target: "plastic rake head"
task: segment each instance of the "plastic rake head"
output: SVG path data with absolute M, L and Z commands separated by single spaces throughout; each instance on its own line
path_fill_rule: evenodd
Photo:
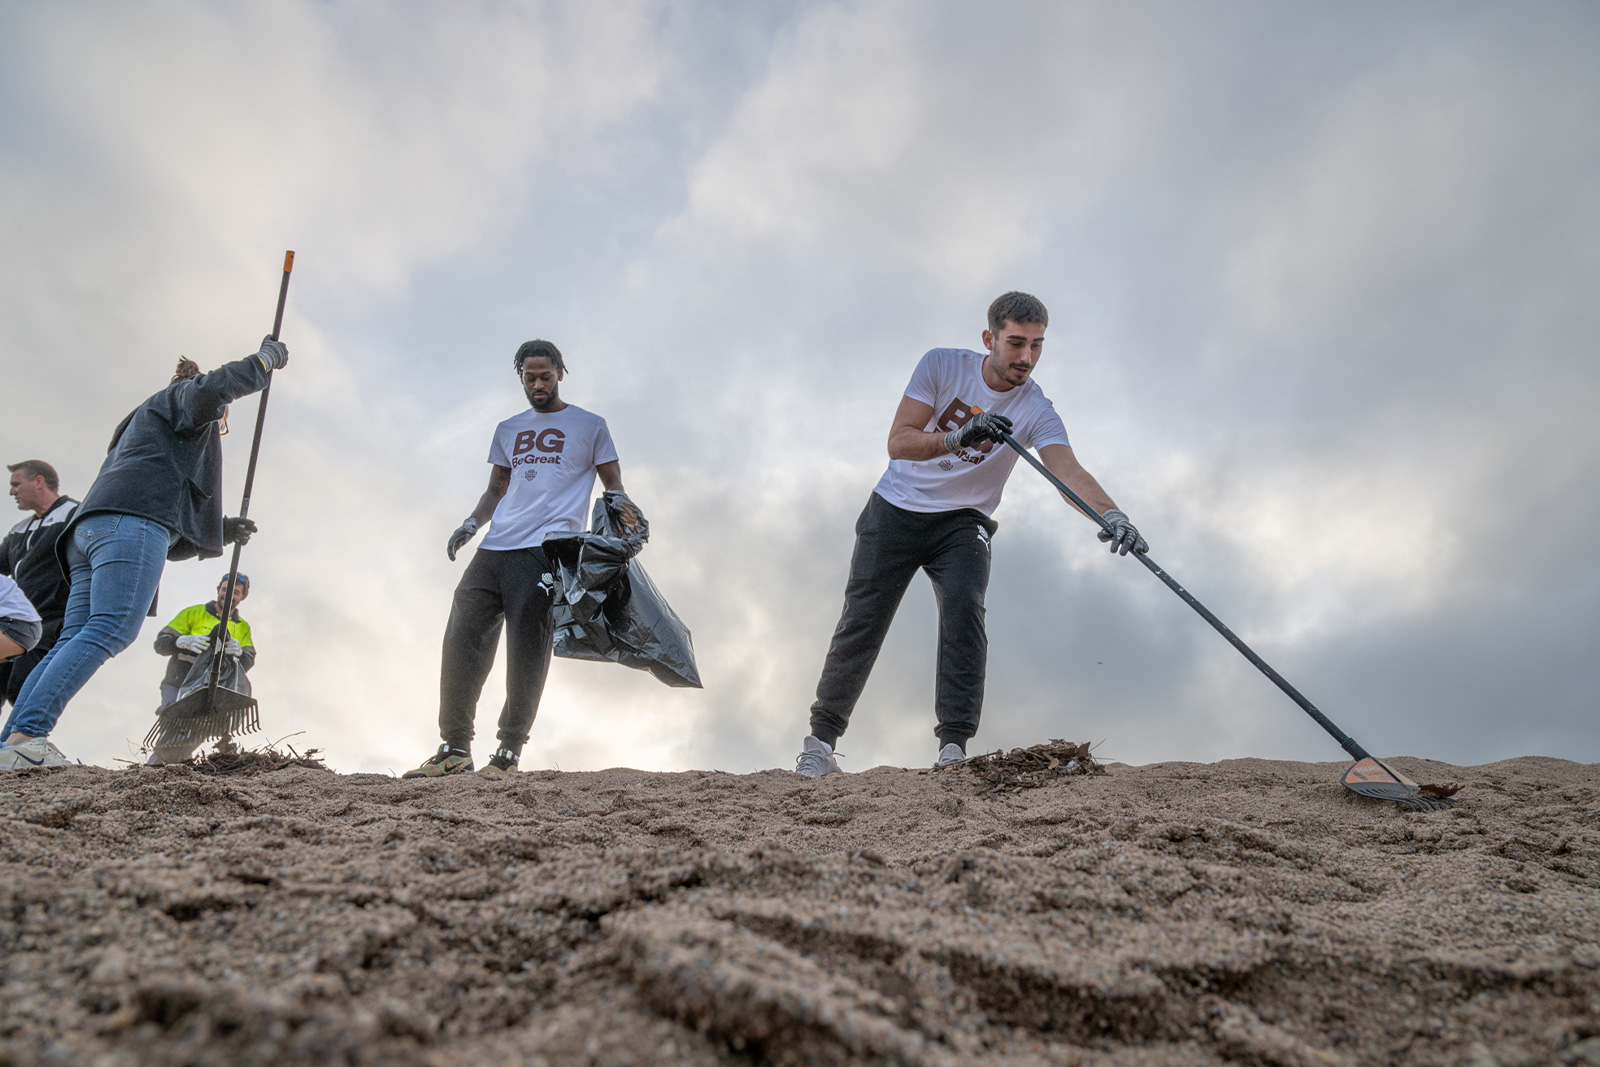
M 1459 790 L 1459 786 L 1418 785 L 1374 758 L 1368 757 L 1357 762 L 1347 770 L 1341 780 L 1345 787 L 1358 794 L 1375 799 L 1395 802 L 1408 810 L 1417 811 L 1441 810 L 1455 805 L 1453 794 Z
M 144 742 L 146 748 L 199 744 L 226 736 L 255 732 L 260 730 L 258 703 L 254 698 L 218 686 L 209 696 L 203 688 L 163 708 Z

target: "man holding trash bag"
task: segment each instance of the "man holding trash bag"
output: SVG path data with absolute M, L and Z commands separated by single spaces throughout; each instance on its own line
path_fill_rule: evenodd
M 223 545 L 246 542 L 256 528 L 250 521 L 223 518 L 220 422 L 232 401 L 259 391 L 268 383 L 270 372 L 288 364 L 287 347 L 268 336 L 256 353 L 203 374 L 195 362 L 181 358 L 170 385 L 148 399 L 116 427 L 105 463 L 58 543 L 58 558 L 72 580 L 61 637 L 29 678 L 3 731 L 0 768 L 64 765 L 67 761 L 48 737 L 68 702 L 105 662 L 131 644 L 153 603 L 165 561 L 221 556 Z
M 490 530 L 469 564 L 455 592 L 442 650 L 439 725 L 442 742 L 437 752 L 403 778 L 432 777 L 473 771 L 471 746 L 477 702 L 492 665 L 502 627 L 507 633 L 507 695 L 499 721 L 497 750 L 482 772 L 514 773 L 535 718 L 552 654 L 552 613 L 556 583 L 542 545 L 547 533 L 583 533 L 594 480 L 598 474 L 608 501 L 636 514 L 623 489 L 618 458 L 604 418 L 561 400 L 558 388 L 566 370 L 560 350 L 551 342 L 536 339 L 519 346 L 513 362 L 531 408 L 498 424 L 487 457 L 492 466 L 489 484 L 473 512 L 449 538 L 446 551 L 451 560 L 492 517 Z
M 1113 531 L 1099 535 L 1116 552 L 1145 551 L 1147 546 L 1131 523 L 1075 457 L 1062 421 L 1031 375 L 1040 358 L 1049 314 L 1041 302 L 1029 294 L 1009 291 L 990 304 L 983 353 L 959 349 L 932 349 L 919 362 L 895 415 L 887 444 L 891 462 L 859 518 L 843 612 L 828 652 L 796 771 L 811 778 L 839 771 L 833 747 L 846 728 L 903 595 L 917 569 L 928 571 L 941 613 L 936 692 L 938 767 L 964 759 L 966 743 L 976 733 L 982 708 L 987 652 L 984 600 L 990 571 L 990 541 L 998 526 L 991 518 L 1018 454 L 998 444 L 1008 432 L 1025 448 L 1037 448 L 1043 463 L 1106 518 Z
M 210 636 L 220 621 L 221 605 L 228 602 L 228 578 L 226 574 L 220 579 L 215 601 L 186 607 L 158 632 L 154 644 L 156 653 L 171 658 L 161 684 L 161 709 L 178 699 L 178 693 L 198 657 L 205 654 L 210 646 Z M 239 607 L 250 593 L 250 578 L 241 572 L 234 584 L 232 607 L 224 649 L 224 656 L 239 661 L 240 669 L 247 672 L 254 666 L 257 653 L 250 624 L 239 615 Z

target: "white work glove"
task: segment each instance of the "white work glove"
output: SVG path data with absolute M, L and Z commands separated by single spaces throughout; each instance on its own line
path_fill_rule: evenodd
M 224 654 L 229 657 L 234 658 L 239 658 L 242 654 L 242 646 L 239 641 L 229 636 L 224 647 Z
M 209 636 L 200 634 L 180 635 L 175 642 L 178 650 L 197 656 L 205 652 L 209 644 Z

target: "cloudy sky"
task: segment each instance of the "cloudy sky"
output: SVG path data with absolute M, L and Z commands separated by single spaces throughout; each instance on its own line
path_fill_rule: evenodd
M 53 461 L 74 496 L 88 488 L 118 419 L 164 383 L 179 353 L 210 366 L 251 352 L 269 327 L 283 249 L 298 253 L 283 335 L 293 354 L 273 393 L 252 514 L 263 530 L 244 555 L 260 659 L 253 675 L 268 735 L 323 749 L 340 770 L 403 770 L 436 745 L 438 650 L 456 578 L 443 543 L 481 493 L 492 426 L 525 406 L 509 358 L 528 337 L 555 339 L 572 367 L 563 396 L 608 418 L 630 492 L 653 521 L 643 563 L 694 633 L 705 690 L 676 690 L 617 666 L 557 661 L 523 766 L 750 769 L 791 765 L 841 598 L 855 518 L 883 469 L 888 422 L 917 358 L 931 346 L 978 346 L 987 302 L 1009 288 L 1039 294 L 1053 314 L 1039 380 L 1063 414 L 1080 456 L 1147 535 L 1154 556 L 1367 748 L 1472 764 L 1528 753 L 1600 761 L 1600 429 L 1600 8 L 1592 3 L 1201 3 L 680 2 L 407 4 L 276 0 L 272 3 L 12 3 L 0 8 L 0 453 Z M 996 517 L 988 702 L 974 750 L 1071 737 L 1124 761 L 1340 757 L 1336 745 L 1139 565 L 1105 555 L 1092 531 L 1020 464 Z M 929 584 L 917 579 L 842 745 L 847 769 L 931 761 L 935 616 Z M 132 757 L 157 700 L 156 620 L 71 703 L 54 737 L 69 756 L 103 764 Z M 207 597 L 225 563 L 171 564 L 160 593 L 163 615 Z M 225 445 L 229 499 L 242 485 L 255 402 L 242 402 Z M 491 743 L 504 677 L 497 667 L 480 710 L 480 757 Z

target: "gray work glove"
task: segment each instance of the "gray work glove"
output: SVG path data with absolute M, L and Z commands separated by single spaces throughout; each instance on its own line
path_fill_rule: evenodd
M 224 654 L 229 657 L 234 658 L 239 658 L 242 654 L 242 645 L 238 640 L 230 636 L 226 641 L 224 648 Z
M 247 518 L 223 518 L 223 544 L 247 544 L 251 536 L 258 531 L 257 525 Z
M 1130 550 L 1142 554 L 1148 552 L 1148 545 L 1124 513 L 1115 508 L 1102 513 L 1102 517 L 1109 526 L 1110 530 L 1102 529 L 1098 535 L 1099 541 L 1110 543 L 1110 551 L 1115 554 L 1127 555 Z
M 451 535 L 447 543 L 447 555 L 451 561 L 455 561 L 457 552 L 470 541 L 479 529 L 479 523 L 474 517 L 468 517 Z
M 197 656 L 205 652 L 209 644 L 209 639 L 206 635 L 196 634 L 178 636 L 175 643 L 178 650 Z
M 264 338 L 260 350 L 254 356 L 261 361 L 263 368 L 270 372 L 285 367 L 288 361 L 288 352 L 286 346 L 269 336 Z
M 1001 443 L 1003 439 L 1002 435 L 1012 433 L 1012 421 L 1005 416 L 981 411 L 959 428 L 946 434 L 945 439 L 945 450 L 951 453 L 985 440 Z

